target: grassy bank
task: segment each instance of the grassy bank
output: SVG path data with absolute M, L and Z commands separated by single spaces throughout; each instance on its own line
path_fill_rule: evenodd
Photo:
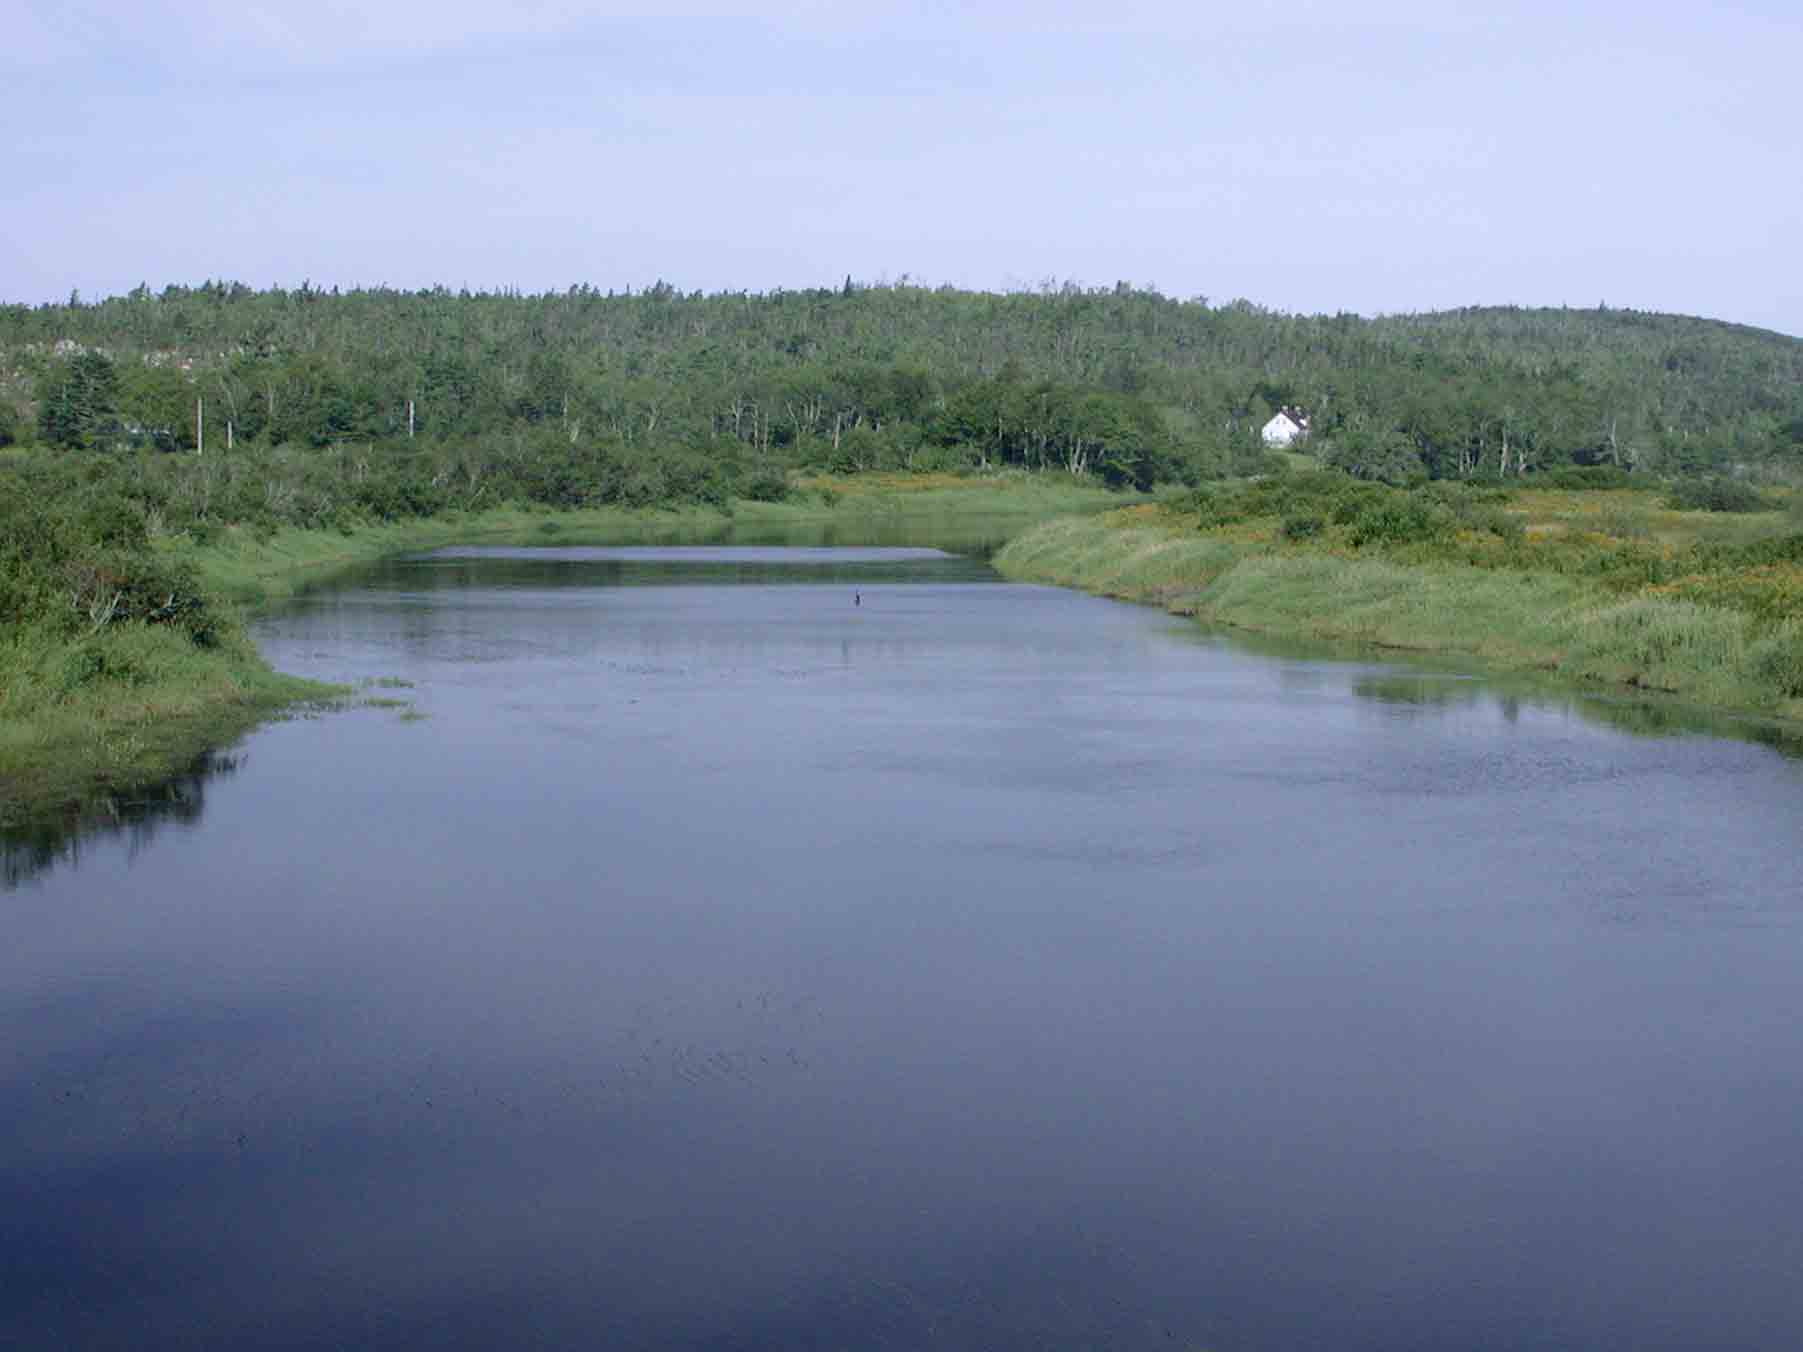
M 701 542 L 726 536 L 797 542 L 996 542 L 1052 515 L 1101 509 L 1121 500 L 1092 483 L 1016 473 L 989 477 L 884 475 L 800 480 L 781 501 L 632 509 L 612 506 L 569 510 L 513 505 L 390 521 L 349 521 L 323 530 L 268 523 L 216 525 L 202 532 L 158 530 L 109 499 L 12 505 L 0 571 L 0 605 L 14 620 L 0 630 L 0 827 L 105 805 L 185 768 L 204 752 L 230 743 L 259 722 L 293 708 L 345 700 L 351 692 L 282 675 L 268 668 L 245 631 L 246 616 L 345 571 L 393 554 L 456 543 L 570 545 L 636 542 Z
M 1037 526 L 1001 550 L 995 563 L 1006 575 L 1164 606 L 1175 613 L 1267 634 L 1469 656 L 1494 667 L 1550 673 L 1577 682 L 1660 691 L 1711 707 L 1793 719 L 1803 717 L 1803 538 L 1778 510 L 1735 519 L 1668 510 L 1650 493 L 1563 494 L 1518 490 L 1439 505 L 1395 490 L 1367 492 L 1363 502 L 1338 499 L 1339 489 L 1312 483 L 1290 494 L 1264 489 L 1223 508 L 1220 493 Z
M 666 510 L 610 508 L 558 511 L 510 506 L 477 512 L 449 512 L 437 517 L 358 525 L 344 530 L 313 530 L 291 527 L 260 531 L 237 527 L 222 530 L 202 546 L 178 537 L 162 544 L 171 555 L 190 562 L 209 592 L 251 611 L 289 598 L 344 571 L 388 556 L 458 543 L 507 544 L 584 544 L 628 539 L 691 538 L 725 530 L 732 520 L 728 514 L 701 506 Z
M 799 478 L 788 496 L 780 501 L 736 501 L 727 510 L 693 504 L 661 508 L 599 508 L 559 510 L 513 506 L 335 530 L 229 528 L 215 533 L 204 546 L 176 536 L 162 547 L 192 564 L 210 592 L 252 609 L 288 598 L 346 569 L 392 555 L 453 544 L 575 546 L 632 543 L 702 543 L 723 538 L 774 543 L 892 543 L 933 541 L 949 547 L 1001 542 L 1043 520 L 1073 513 L 1092 514 L 1120 504 L 1122 497 L 1095 484 L 1052 475 L 1002 474 L 987 476 L 876 474 Z
M 122 794 L 180 771 L 207 748 L 227 744 L 263 720 L 292 709 L 337 698 L 346 692 L 273 672 L 241 634 L 214 649 L 200 650 L 176 633 L 142 626 L 107 640 L 72 644 L 38 630 L 15 632 L 0 642 L 0 679 L 5 685 L 4 717 L 0 719 L 0 827 L 38 815 L 77 809 L 96 797 Z

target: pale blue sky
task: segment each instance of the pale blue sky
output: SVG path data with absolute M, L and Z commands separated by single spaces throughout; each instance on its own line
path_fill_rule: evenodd
M 679 0 L 654 14 L 615 4 L 340 3 L 12 1 L 0 62 L 10 108 L 0 136 L 6 216 L 0 299 L 36 302 L 223 276 L 252 284 L 560 289 L 572 284 L 754 290 L 900 278 L 1001 290 L 1056 280 L 1152 283 L 1174 296 L 1244 297 L 1283 310 L 1379 313 L 1474 304 L 1596 304 L 1703 314 L 1803 334 L 1803 4 L 1290 3 L 1268 8 L 1154 2 L 828 5 L 804 0 Z

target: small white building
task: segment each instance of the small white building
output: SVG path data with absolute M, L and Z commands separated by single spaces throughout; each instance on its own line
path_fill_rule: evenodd
M 1308 418 L 1298 410 L 1284 408 L 1277 413 L 1262 427 L 1262 438 L 1265 445 L 1272 447 L 1286 447 L 1299 438 L 1306 436 L 1308 429 Z

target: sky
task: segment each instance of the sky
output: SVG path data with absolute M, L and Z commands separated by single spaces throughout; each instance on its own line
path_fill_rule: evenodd
M 1008 290 L 1131 282 L 1180 298 L 1245 299 L 1281 311 L 1380 314 L 1480 304 L 1607 306 L 1705 315 L 1803 335 L 1803 3 L 1394 1 L 1220 5 L 1166 0 L 825 4 L 807 0 L 671 0 L 661 6 L 498 1 L 8 0 L 0 69 L 9 96 L 0 134 L 0 301 L 39 302 L 220 278 L 254 285 L 561 290 L 573 285 L 763 291 L 861 280 Z

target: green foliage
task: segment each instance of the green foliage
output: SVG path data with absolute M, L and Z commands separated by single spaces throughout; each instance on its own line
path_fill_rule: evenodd
M 225 623 L 204 596 L 191 566 L 151 547 L 142 506 L 118 472 L 82 470 L 67 464 L 24 462 L 0 467 L 0 621 L 72 636 L 134 623 L 166 627 L 200 646 L 210 646 L 220 639 Z
M 1207 530 L 1245 520 L 1248 513 L 1240 491 L 1230 487 L 1201 485 L 1176 503 L 1180 510 L 1194 513 L 1198 519 L 1198 529 Z
M 1416 446 L 1399 429 L 1356 427 L 1347 430 L 1328 446 L 1325 462 L 1355 477 L 1400 485 L 1426 475 L 1426 466 Z
M 1247 521 L 1277 518 L 1279 534 L 1288 541 L 1304 541 L 1325 535 L 1331 527 L 1346 527 L 1345 540 L 1355 547 L 1400 547 L 1449 543 L 1459 527 L 1486 532 L 1513 544 L 1521 541 L 1526 531 L 1521 518 L 1508 510 L 1509 490 L 1455 483 L 1429 483 L 1405 490 L 1328 471 L 1310 471 L 1232 485 L 1205 485 L 1170 500 L 1173 510 L 1194 513 L 1203 531 Z
M 164 449 L 191 449 L 194 398 L 205 399 L 210 442 L 230 424 L 236 444 L 331 449 L 406 439 L 445 447 L 546 435 L 626 461 L 688 449 L 733 466 L 742 455 L 786 469 L 1065 468 L 1128 487 L 1278 472 L 1257 431 L 1279 403 L 1310 411 L 1312 454 L 1358 477 L 1401 485 L 1418 479 L 1525 479 L 1601 488 L 1628 473 L 1702 474 L 1741 464 L 1795 465 L 1803 432 L 1803 343 L 1779 335 L 1681 317 L 1589 310 L 1473 310 L 1379 319 L 1271 314 L 1245 302 L 1214 306 L 1127 288 L 1052 287 L 1001 295 L 899 285 L 702 296 L 663 286 L 617 295 L 579 286 L 554 294 L 281 290 L 212 282 L 74 306 L 0 307 L 0 347 L 46 372 L 38 391 L 39 433 L 56 446 L 112 446 L 124 435 Z M 607 496 L 621 490 L 617 481 L 579 474 L 556 492 Z
M 1565 547 L 1575 559 L 1608 560 L 1607 569 L 1541 567 L 1561 555 L 1528 549 L 1506 551 L 1506 566 L 1475 566 L 1447 542 L 1407 545 L 1396 555 L 1373 550 L 1356 558 L 1305 545 L 1277 550 L 1252 535 L 1230 532 L 1199 538 L 1161 524 L 1141 525 L 1125 513 L 1048 523 L 1012 541 L 995 558 L 1008 577 L 1067 585 L 1166 605 L 1176 611 L 1275 635 L 1373 642 L 1395 647 L 1471 654 L 1489 663 L 1683 695 L 1706 704 L 1796 715 L 1803 692 L 1803 606 L 1755 612 L 1742 605 L 1637 587 L 1623 596 L 1617 584 L 1637 567 L 1632 551 L 1598 551 L 1575 535 Z M 1387 511 L 1450 512 L 1425 496 L 1391 491 Z M 1803 556 L 1803 537 L 1793 544 L 1773 542 L 1766 553 Z M 1732 572 L 1711 574 L 1726 597 L 1738 579 Z M 1700 555 L 1678 565 L 1688 569 L 1710 564 Z
M 1712 478 L 1708 479 L 1681 481 L 1673 486 L 1668 497 L 1668 504 L 1676 510 L 1704 511 L 1730 513 L 1749 513 L 1775 510 L 1777 506 L 1751 485 L 1737 480 Z
M 1487 506 L 1474 511 L 1468 519 L 1470 525 L 1497 537 L 1507 544 L 1520 544 L 1526 537 L 1526 523 L 1522 517 L 1501 507 Z
M 1540 477 L 1539 483 L 1544 486 L 1566 491 L 1609 491 L 1629 488 L 1633 479 L 1627 470 L 1611 465 L 1563 466 Z
M 1285 539 L 1296 541 L 1311 539 L 1321 534 L 1325 528 L 1326 523 L 1320 515 L 1307 512 L 1296 512 L 1284 517 L 1280 527 L 1281 533 Z
M 741 478 L 736 485 L 737 495 L 747 500 L 761 502 L 782 502 L 790 496 L 791 489 L 786 475 L 774 469 L 765 468 L 753 471 Z
M 119 391 L 117 374 L 111 360 L 100 352 L 88 350 L 52 364 L 39 380 L 36 393 L 39 406 L 38 427 L 41 439 L 54 447 L 108 449 L 123 435 L 119 414 Z
M 1755 643 L 1750 655 L 1752 665 L 1759 678 L 1790 699 L 1803 699 L 1803 636 L 1793 631 L 1769 635 Z
M 1351 544 L 1360 548 L 1370 545 L 1395 546 L 1430 543 L 1446 539 L 1455 527 L 1455 518 L 1447 509 L 1414 495 L 1397 495 L 1363 509 L 1352 522 L 1348 537 Z
M 1638 541 L 1651 539 L 1653 534 L 1651 523 L 1645 511 L 1632 511 L 1611 507 L 1603 511 L 1598 518 L 1598 525 L 1604 533 L 1619 539 Z
M 164 451 L 191 450 L 195 447 L 196 388 L 180 370 L 168 364 L 139 365 L 125 373 L 120 382 L 120 410 L 127 434 L 134 443 L 152 446 Z

